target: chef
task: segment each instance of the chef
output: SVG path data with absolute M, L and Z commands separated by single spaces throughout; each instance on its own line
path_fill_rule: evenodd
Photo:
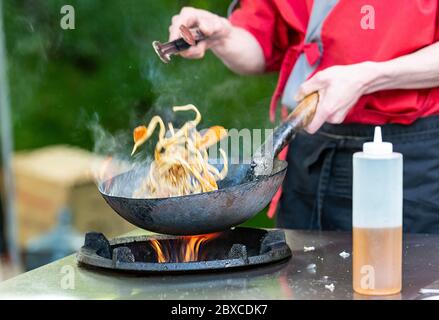
M 310 93 L 319 92 L 320 99 L 314 119 L 302 134 L 298 134 L 290 145 L 286 156 L 289 166 L 282 193 L 276 195 L 269 212 L 271 216 L 277 200 L 277 223 L 279 227 L 290 228 L 334 230 L 350 230 L 352 223 L 352 154 L 361 150 L 363 142 L 371 140 L 374 126 L 382 125 L 383 136 L 394 144 L 394 151 L 404 154 L 404 232 L 439 232 L 439 1 L 433 0 L 241 0 L 228 19 L 200 9 L 186 7 L 173 17 L 170 29 L 170 41 L 179 38 L 179 25 L 198 26 L 209 39 L 181 54 L 184 58 L 201 59 L 209 48 L 230 70 L 243 75 L 279 71 L 279 80 L 270 105 L 270 118 L 274 122 L 278 107 L 284 117 L 296 106 L 298 101 Z

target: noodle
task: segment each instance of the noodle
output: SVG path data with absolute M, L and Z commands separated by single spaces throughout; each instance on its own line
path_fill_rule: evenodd
M 160 116 L 154 116 L 147 127 L 139 126 L 133 131 L 134 145 L 132 154 L 151 137 L 157 126 L 159 126 L 158 140 L 154 152 L 154 157 L 147 176 L 139 189 L 134 192 L 134 197 L 158 198 L 178 196 L 213 191 L 218 189 L 217 181 L 224 179 L 228 170 L 228 164 L 225 152 L 220 148 L 219 150 L 224 163 L 223 167 L 220 171 L 208 162 L 209 158 L 207 148 L 220 140 L 227 134 L 222 126 L 214 126 L 208 129 L 202 136 L 195 127 L 201 122 L 201 114 L 194 105 L 172 107 L 174 112 L 187 111 L 195 111 L 195 119 L 187 122 L 179 129 L 175 128 L 172 123 L 168 123 L 168 132 Z

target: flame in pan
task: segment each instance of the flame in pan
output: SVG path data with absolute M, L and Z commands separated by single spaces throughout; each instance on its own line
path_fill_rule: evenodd
M 159 263 L 176 262 L 191 262 L 200 260 L 199 254 L 201 246 L 205 243 L 218 237 L 220 233 L 211 233 L 213 234 L 208 234 L 193 236 L 187 236 L 181 237 L 179 241 L 176 241 L 173 247 L 170 242 L 165 240 L 158 240 L 156 239 L 150 240 L 151 245 L 153 249 L 157 255 L 157 260 Z

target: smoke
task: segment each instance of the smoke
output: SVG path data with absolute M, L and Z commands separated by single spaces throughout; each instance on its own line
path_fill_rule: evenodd
M 96 156 L 96 160 L 92 163 L 92 172 L 99 190 L 104 193 L 112 196 L 127 197 L 131 198 L 146 177 L 152 160 L 145 152 L 140 152 L 131 157 L 132 139 L 132 135 L 126 130 L 122 130 L 112 134 L 104 129 L 100 124 L 98 115 L 95 115 L 93 120 L 89 124 L 89 128 L 93 136 L 94 142 L 94 152 Z M 118 179 L 113 178 L 118 177 Z
M 170 110 L 171 107 L 177 105 L 182 105 L 190 103 L 194 103 L 195 96 L 198 95 L 197 84 L 194 85 L 194 72 L 189 70 L 183 72 L 175 62 L 178 61 L 173 61 L 168 65 L 162 63 L 155 55 L 147 59 L 141 64 L 141 78 L 150 83 L 155 99 L 152 108 L 156 111 Z M 191 69 L 190 65 L 185 67 Z
M 148 140 L 135 155 L 131 156 L 133 144 L 132 130 L 139 125 L 146 125 L 154 115 L 159 115 L 165 123 L 171 122 L 178 127 L 194 115 L 190 114 L 180 113 L 177 118 L 172 111 L 172 106 L 189 103 L 178 98 L 183 95 L 185 80 L 180 77 L 172 77 L 164 70 L 165 66 L 155 57 L 146 58 L 140 65 L 139 73 L 142 79 L 150 83 L 154 101 L 143 115 L 135 114 L 134 108 L 126 110 L 130 113 L 131 123 L 126 123 L 126 129 L 111 133 L 103 127 L 97 114 L 87 121 L 92 135 L 94 144 L 93 151 L 97 156 L 97 160 L 92 164 L 92 171 L 97 185 L 100 191 L 108 195 L 132 198 L 135 193 L 140 187 L 142 182 L 146 179 L 151 162 L 155 144 L 158 139 L 154 136 Z
M 88 120 L 88 127 L 92 135 L 94 144 L 93 151 L 97 159 L 92 166 L 92 171 L 97 185 L 100 191 L 108 195 L 132 198 L 137 190 L 141 187 L 141 183 L 146 179 L 152 160 L 153 151 L 157 138 L 153 137 L 144 144 L 138 152 L 131 156 L 133 145 L 132 131 L 136 126 L 148 124 L 153 115 L 159 115 L 166 122 L 175 122 L 175 116 L 170 108 L 177 103 L 177 98 L 174 93 L 178 91 L 180 80 L 168 81 L 161 64 L 156 57 L 144 59 L 140 66 L 139 72 L 143 80 L 150 83 L 154 101 L 142 115 L 136 114 L 134 108 L 125 110 L 129 114 L 130 122 L 126 124 L 126 128 L 113 133 L 104 128 L 100 120 L 99 114 L 94 114 L 92 118 Z
M 153 97 L 151 105 L 143 115 L 133 115 L 131 124 L 127 123 L 126 129 L 115 133 L 109 133 L 99 123 L 99 117 L 95 117 L 90 125 L 94 139 L 94 152 L 101 156 L 101 160 L 94 169 L 97 184 L 102 192 L 112 195 L 132 198 L 141 183 L 147 176 L 150 165 L 152 161 L 153 149 L 157 141 L 156 134 L 148 141 L 134 157 L 130 156 L 133 144 L 132 129 L 139 125 L 147 125 L 154 115 L 159 115 L 163 120 L 165 124 L 172 122 L 176 128 L 181 127 L 186 121 L 194 119 L 191 112 L 174 113 L 171 108 L 178 105 L 195 104 L 204 117 L 198 129 L 209 127 L 213 125 L 222 125 L 232 118 L 236 126 L 244 120 L 243 116 L 231 117 L 227 109 L 227 101 L 233 101 L 234 105 L 245 105 L 245 101 L 240 93 L 243 82 L 233 76 L 224 77 L 224 71 L 218 73 L 218 68 L 211 63 L 202 63 L 198 61 L 186 61 L 178 57 L 174 57 L 170 64 L 164 64 L 155 56 L 145 56 L 139 64 L 139 70 L 140 76 L 143 81 L 150 83 L 149 89 Z M 247 146 L 252 147 L 251 141 L 242 142 L 243 147 L 239 147 L 243 139 L 232 139 L 230 144 L 224 148 L 227 154 L 229 150 L 241 150 Z M 208 149 L 213 164 L 221 164 L 218 150 L 219 144 Z M 252 152 L 244 150 L 241 153 L 246 156 L 244 162 L 249 162 Z M 253 132 L 245 135 L 253 138 Z M 208 83 L 200 79 L 210 79 Z M 236 162 L 244 160 L 237 157 Z M 112 179 L 117 175 L 119 179 Z M 206 117 L 209 113 L 211 118 Z

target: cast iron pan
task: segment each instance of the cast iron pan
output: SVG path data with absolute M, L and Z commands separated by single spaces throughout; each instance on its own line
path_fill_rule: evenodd
M 133 176 L 133 172 L 124 173 L 99 186 L 100 191 L 106 202 L 123 218 L 138 227 L 151 231 L 164 234 L 181 235 L 195 235 L 223 231 L 246 221 L 265 208 L 281 185 L 287 169 L 287 162 L 276 159 L 267 174 L 261 175 L 255 174 L 264 161 L 254 159 L 251 164 L 230 164 L 228 173 L 226 178 L 218 183 L 219 189 L 211 192 L 174 197 L 150 199 L 142 199 L 116 196 L 107 194 L 103 185 L 123 182 L 127 175 Z M 296 132 L 307 126 L 313 118 L 318 101 L 318 94 L 315 93 L 304 99 L 280 126 L 276 128 L 272 136 L 273 146 L 272 160 L 294 137 Z

